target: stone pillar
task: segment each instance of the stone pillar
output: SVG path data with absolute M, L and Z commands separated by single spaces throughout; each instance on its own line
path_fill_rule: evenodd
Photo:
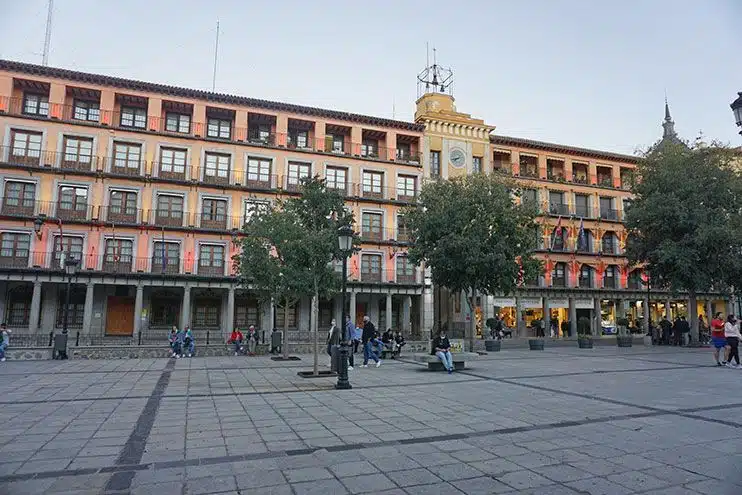
M 549 299 L 545 295 L 542 299 L 543 322 L 544 334 L 546 336 L 550 336 L 551 324 L 550 325 L 551 316 L 550 312 Z
M 388 293 L 386 296 L 386 302 L 385 307 L 386 315 L 385 328 L 379 330 L 380 334 L 388 328 L 391 328 L 393 320 L 392 315 L 392 294 Z
M 230 285 L 227 292 L 227 304 L 226 321 L 224 325 L 222 325 L 224 334 L 228 337 L 230 335 L 234 325 L 235 303 L 235 285 Z M 264 328 L 261 330 L 270 330 Z
M 133 336 L 138 339 L 138 334 L 142 332 L 143 328 L 142 327 L 143 291 L 143 286 L 140 282 L 136 287 L 135 299 L 134 316 L 134 323 Z
M 601 309 L 601 298 L 594 298 L 594 306 L 593 323 L 592 332 L 594 336 L 600 336 L 602 333 L 602 327 L 601 322 L 602 324 Z
M 29 319 L 29 333 L 34 334 L 37 332 L 39 324 L 40 313 L 41 305 L 42 283 L 41 281 L 35 281 L 33 284 L 33 290 L 30 310 Z
M 626 317 L 626 312 L 625 301 L 621 299 L 619 299 L 614 301 L 615 307 L 616 319 Z
M 404 295 L 402 303 L 402 332 L 409 337 L 411 329 L 411 314 L 412 298 L 408 295 Z
M 349 300 L 348 312 L 354 325 L 357 325 L 356 318 L 356 292 L 349 288 L 348 293 L 348 302 Z
M 668 298 L 665 302 L 665 311 L 667 319 L 672 322 L 673 319 L 671 311 L 671 303 L 669 299 Z
M 525 322 L 523 321 L 522 314 L 523 309 L 522 305 L 522 301 L 520 297 L 516 297 L 516 337 L 525 337 Z
M 90 335 L 91 330 L 92 316 L 93 310 L 94 284 L 90 282 L 87 283 L 85 300 L 84 307 L 82 335 Z
M 570 336 L 577 336 L 577 325 L 576 306 L 574 297 L 570 297 L 569 300 L 569 310 L 568 308 L 569 316 L 568 315 L 569 320 Z
M 645 335 L 649 333 L 649 322 L 651 318 L 650 303 L 649 295 L 645 292 L 643 303 L 644 309 L 644 315 L 643 328 Z
M 185 328 L 186 325 L 190 325 L 191 307 L 191 286 L 187 284 L 184 287 L 184 292 L 182 304 L 181 309 L 180 328 Z

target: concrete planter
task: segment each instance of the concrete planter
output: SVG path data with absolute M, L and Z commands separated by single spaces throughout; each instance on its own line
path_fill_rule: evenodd
M 533 351 L 534 350 L 544 350 L 544 339 L 530 339 L 528 340 L 529 344 L 529 349 Z
M 501 349 L 501 341 L 499 340 L 485 340 L 485 350 L 489 352 L 499 352 Z
M 644 346 L 652 346 L 652 337 L 648 335 L 645 335 L 643 338 L 643 342 Z
M 616 338 L 617 346 L 620 347 L 632 347 L 633 343 L 633 338 L 631 335 L 625 336 L 618 335 Z
M 592 349 L 593 347 L 593 341 L 591 337 L 584 337 L 580 336 L 582 337 L 578 337 L 578 348 L 583 349 Z

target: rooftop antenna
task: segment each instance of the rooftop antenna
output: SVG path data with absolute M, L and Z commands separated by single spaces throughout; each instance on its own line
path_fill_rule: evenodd
M 48 66 L 48 57 L 50 45 L 51 32 L 53 9 L 53 0 L 48 0 L 48 12 L 46 24 L 45 39 L 43 52 L 42 59 L 42 66 Z
M 429 54 L 429 42 L 426 42 L 426 67 L 429 67 L 430 65 Z M 429 84 L 426 80 L 425 87 L 426 93 L 429 92 Z
M 449 68 L 443 67 L 437 64 L 437 49 L 433 47 L 433 63 L 431 66 L 429 54 L 428 45 L 426 42 L 426 56 L 427 66 L 417 75 L 418 85 L 418 99 L 424 95 L 432 92 L 446 94 L 453 96 L 453 71 Z
M 214 58 L 213 72 L 212 85 L 212 92 L 215 92 L 216 77 L 217 71 L 218 45 L 219 47 L 219 22 L 217 19 L 216 28 L 216 38 Z
M 395 119 L 396 117 L 396 100 L 394 96 L 393 97 L 393 106 L 392 119 Z

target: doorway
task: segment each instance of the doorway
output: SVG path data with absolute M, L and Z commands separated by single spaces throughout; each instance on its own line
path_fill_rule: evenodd
M 134 311 L 135 301 L 133 297 L 123 296 L 108 296 L 107 302 L 106 319 L 106 335 L 119 336 L 132 336 L 134 324 Z

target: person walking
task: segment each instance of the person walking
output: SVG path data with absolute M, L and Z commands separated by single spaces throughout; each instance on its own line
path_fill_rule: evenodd
M 363 319 L 364 322 L 361 340 L 362 340 L 364 355 L 363 367 L 367 369 L 368 361 L 372 356 L 376 363 L 377 368 L 381 363 L 372 352 L 372 345 L 371 340 L 375 339 L 376 335 L 376 330 L 374 324 L 370 320 L 370 318 L 366 315 Z
M 326 345 L 326 351 L 329 357 L 328 367 L 332 368 L 332 347 L 340 344 L 341 333 L 339 328 L 337 327 L 335 319 L 332 318 L 330 328 L 328 334 Z
M 352 321 L 350 315 L 346 315 L 346 320 L 344 329 L 343 340 L 348 347 L 351 352 L 348 352 L 349 358 L 349 363 L 348 370 L 354 370 L 354 353 L 351 347 L 354 343 L 355 326 Z
M 721 350 L 726 348 L 727 344 L 724 329 L 724 322 L 722 318 L 722 312 L 717 312 L 711 322 L 711 340 L 713 351 L 713 355 L 716 362 L 717 366 L 724 366 L 726 363 L 726 349 L 724 357 L 722 355 L 722 361 L 720 361 L 720 354 Z
M 9 345 L 10 341 L 10 336 L 11 330 L 7 329 L 5 322 L 0 327 L 0 362 L 6 361 L 5 352 Z
M 670 345 L 670 337 L 672 326 L 666 314 L 659 324 L 661 331 L 661 336 L 660 343 L 666 345 Z
M 740 337 L 741 339 L 739 321 L 737 321 L 734 315 L 729 314 L 726 322 L 724 325 L 724 332 L 729 348 L 728 356 L 726 364 L 727 367 L 736 368 L 741 368 L 738 348 Z M 732 364 L 732 358 L 736 363 L 736 365 Z

